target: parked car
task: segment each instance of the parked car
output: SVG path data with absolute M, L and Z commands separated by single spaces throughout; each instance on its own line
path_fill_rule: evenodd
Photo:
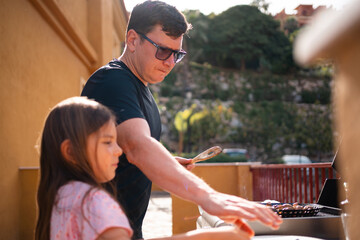
M 284 164 L 311 164 L 312 162 L 307 156 L 299 155 L 285 155 L 281 158 L 284 162 Z
M 248 153 L 247 149 L 234 148 L 224 148 L 222 152 L 227 155 L 231 157 L 244 157 L 248 162 L 250 159 L 250 157 Z

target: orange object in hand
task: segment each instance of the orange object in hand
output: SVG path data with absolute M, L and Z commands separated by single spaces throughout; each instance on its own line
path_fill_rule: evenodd
M 255 233 L 247 223 L 240 219 L 237 219 L 234 224 L 238 227 L 243 231 L 249 234 L 250 237 L 252 237 L 256 234 Z

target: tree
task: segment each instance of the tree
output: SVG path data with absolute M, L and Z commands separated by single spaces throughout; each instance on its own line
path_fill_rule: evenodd
M 188 36 L 184 38 L 184 44 L 192 51 L 188 51 L 188 58 L 193 61 L 200 63 L 206 62 L 206 57 L 204 54 L 204 46 L 208 44 L 209 40 L 208 39 L 208 34 L 209 30 L 210 22 L 209 18 L 203 14 L 198 10 L 188 10 L 183 13 L 191 24 L 193 29 L 189 31 Z
M 290 43 L 286 36 L 279 30 L 279 23 L 270 16 L 260 12 L 257 7 L 245 5 L 238 5 L 227 10 L 210 20 L 211 29 L 208 33 L 209 37 L 209 44 L 204 46 L 206 55 L 209 62 L 214 65 L 223 67 L 244 69 L 249 68 L 256 69 L 260 67 L 260 62 L 267 62 L 270 68 L 285 64 L 292 51 Z
M 294 32 L 299 29 L 299 27 L 298 23 L 296 19 L 292 17 L 293 18 L 289 18 L 285 21 L 284 25 L 284 29 L 287 33 L 287 35 L 289 35 L 293 33 Z
M 194 104 L 188 109 L 183 110 L 185 111 L 180 111 L 176 114 L 175 118 L 174 123 L 176 129 L 179 133 L 179 140 L 178 151 L 180 155 L 183 151 L 184 141 L 184 134 L 190 127 L 190 117 L 194 114 L 194 110 L 196 107 L 196 105 Z
M 251 6 L 255 6 L 256 7 L 262 12 L 268 14 L 269 3 L 268 3 L 264 0 L 253 0 L 250 4 Z

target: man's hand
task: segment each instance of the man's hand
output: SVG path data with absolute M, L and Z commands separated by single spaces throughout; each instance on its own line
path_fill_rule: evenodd
M 279 216 L 269 208 L 264 205 L 241 198 L 236 196 L 220 193 L 215 191 L 204 199 L 203 204 L 199 204 L 205 211 L 212 215 L 218 216 L 225 221 L 236 224 L 239 228 L 243 228 L 247 229 L 248 227 L 242 222 L 242 218 L 252 221 L 257 220 L 270 227 L 274 229 L 278 229 L 282 221 L 281 217 Z
M 195 164 L 193 162 L 192 164 L 192 159 L 189 159 L 176 156 L 175 159 L 188 170 L 190 171 L 195 168 Z

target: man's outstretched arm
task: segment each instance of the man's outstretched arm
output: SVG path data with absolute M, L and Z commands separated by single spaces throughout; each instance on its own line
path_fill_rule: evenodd
M 270 209 L 263 205 L 235 196 L 218 192 L 213 189 L 201 179 L 183 167 L 167 150 L 161 143 L 151 137 L 149 127 L 146 121 L 140 118 L 134 118 L 117 125 L 118 143 L 126 155 L 129 162 L 135 165 L 152 181 L 160 187 L 184 199 L 195 203 L 200 206 L 211 215 L 215 215 L 229 222 L 236 222 L 237 219 L 258 220 L 264 224 L 272 227 L 277 228 L 282 221 L 280 217 Z

